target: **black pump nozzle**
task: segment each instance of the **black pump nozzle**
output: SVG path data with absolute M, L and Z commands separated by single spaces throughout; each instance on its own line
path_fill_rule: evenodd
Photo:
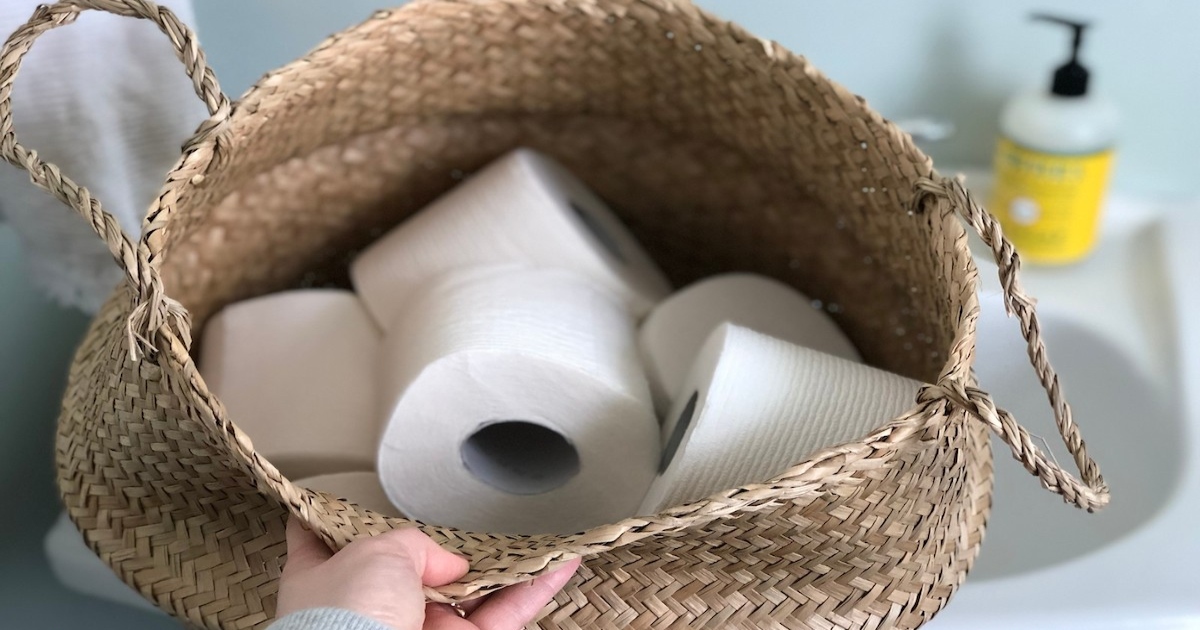
M 1049 22 L 1073 28 L 1073 40 L 1070 60 L 1055 71 L 1051 91 L 1055 95 L 1072 97 L 1085 95 L 1087 91 L 1089 75 L 1088 70 L 1078 62 L 1078 58 L 1084 31 L 1089 25 L 1084 23 L 1044 14 L 1035 14 L 1031 16 L 1033 20 Z

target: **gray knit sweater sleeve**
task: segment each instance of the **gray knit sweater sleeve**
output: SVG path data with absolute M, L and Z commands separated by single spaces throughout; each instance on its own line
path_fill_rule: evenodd
M 302 610 L 287 615 L 277 620 L 270 625 L 267 630 L 393 630 L 389 627 L 370 618 L 345 609 L 326 607 Z

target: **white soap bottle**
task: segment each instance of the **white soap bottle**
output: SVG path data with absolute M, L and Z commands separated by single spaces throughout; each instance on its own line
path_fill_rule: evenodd
M 989 207 L 1000 218 L 1006 232 L 1024 259 L 1047 264 L 1069 263 L 1083 258 L 1095 245 L 1101 209 L 1113 161 L 1118 119 L 1115 105 L 1089 89 L 1089 71 L 1079 62 L 1079 51 L 1087 24 L 1046 15 L 1034 15 L 1032 19 L 1064 25 L 1074 30 L 1070 59 L 1056 70 L 1049 90 L 1041 89 L 1018 94 L 1009 101 L 1000 118 L 1001 134 L 995 157 L 995 186 Z

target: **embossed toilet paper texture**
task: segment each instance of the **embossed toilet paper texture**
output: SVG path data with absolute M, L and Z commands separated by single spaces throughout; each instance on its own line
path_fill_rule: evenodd
M 701 498 L 718 491 L 769 479 L 814 451 L 858 438 L 900 414 L 914 404 L 920 383 L 901 376 L 790 343 L 736 325 L 724 324 L 711 334 L 700 351 L 663 428 L 664 441 L 669 441 L 693 391 L 697 397 L 690 423 L 665 471 L 656 479 L 640 510 L 645 513 Z
M 389 411 L 377 462 L 387 496 L 408 516 L 431 523 L 494 533 L 570 533 L 633 515 L 653 478 L 659 453 L 659 432 L 645 377 L 636 355 L 633 317 L 624 305 L 583 276 L 568 271 L 507 266 L 463 271 L 433 283 L 411 300 L 385 337 L 383 356 L 383 407 Z M 578 471 L 565 475 L 561 486 L 532 494 L 518 494 L 497 488 L 498 480 L 476 475 L 464 462 L 463 444 L 479 430 L 492 424 L 518 421 L 557 433 L 578 456 Z
M 723 323 L 728 322 L 793 343 L 855 361 L 861 360 L 856 348 L 831 318 L 813 305 L 809 298 L 786 284 L 768 277 L 746 273 L 731 273 L 706 278 L 681 289 L 654 308 L 639 328 L 639 349 L 645 363 L 656 408 L 660 414 L 666 414 L 674 397 L 678 395 L 692 363 L 709 334 Z

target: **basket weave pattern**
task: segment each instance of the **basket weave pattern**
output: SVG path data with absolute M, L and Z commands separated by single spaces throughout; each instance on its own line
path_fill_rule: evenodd
M 69 513 L 93 549 L 127 582 L 165 609 L 200 627 L 251 628 L 269 623 L 284 555 L 284 520 L 293 513 L 334 547 L 409 523 L 295 486 L 261 456 L 201 380 L 189 351 L 207 316 L 233 301 L 297 286 L 346 283 L 346 265 L 354 252 L 477 168 L 514 146 L 532 146 L 558 158 L 609 200 L 676 283 L 731 269 L 772 275 L 823 301 L 871 364 L 929 382 L 910 411 L 861 439 L 817 453 L 774 478 L 664 511 L 568 536 L 501 536 L 422 525 L 440 543 L 470 558 L 473 570 L 463 582 L 426 593 L 435 602 L 475 597 L 585 555 L 585 567 L 545 612 L 543 628 L 914 628 L 940 610 L 966 576 L 983 536 L 992 482 L 988 429 L 1002 435 L 1017 459 L 1047 487 L 1079 507 L 1096 510 L 1107 502 L 1107 488 L 1086 451 L 1046 358 L 1032 304 L 1017 283 L 1018 260 L 993 219 L 974 203 L 959 183 L 939 177 L 908 137 L 800 58 L 678 0 L 420 0 L 332 37 L 305 58 L 266 76 L 235 105 L 222 95 L 191 33 L 168 12 L 144 0 L 67 0 L 42 9 L 9 40 L 0 59 L 0 127 L 3 156 L 90 221 L 127 273 L 128 285 L 115 292 L 89 330 L 72 367 L 57 440 L 58 482 Z M 82 7 L 151 19 L 170 37 L 211 116 L 188 143 L 147 216 L 141 241 L 127 240 L 91 195 L 15 141 L 9 98 L 20 60 L 40 32 L 71 22 Z M 976 271 L 966 247 L 963 219 L 994 248 L 1011 310 L 1020 323 L 1082 482 L 1046 459 L 1017 422 L 976 387 L 970 372 L 978 313 Z

